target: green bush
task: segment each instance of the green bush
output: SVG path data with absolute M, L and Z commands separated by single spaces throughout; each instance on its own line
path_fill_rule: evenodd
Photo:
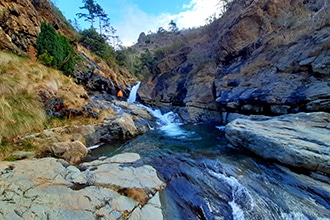
M 50 66 L 63 71 L 67 73 L 73 73 L 75 63 L 74 50 L 70 43 L 69 39 L 65 36 L 58 34 L 52 25 L 46 23 L 42 23 L 41 27 L 41 31 L 37 39 L 36 50 L 37 48 L 38 53 L 37 55 L 39 60 L 45 64 L 45 65 Z
M 75 59 L 74 50 L 70 43 L 70 39 L 65 36 L 61 35 L 59 35 L 60 48 L 62 49 L 61 60 L 61 64 L 59 69 L 63 71 L 68 73 L 72 73 L 74 70 L 75 63 Z

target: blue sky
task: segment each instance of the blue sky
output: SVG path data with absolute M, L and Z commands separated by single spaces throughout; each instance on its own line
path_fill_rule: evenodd
M 206 18 L 219 11 L 218 0 L 176 0 L 170 3 L 168 0 L 94 0 L 105 10 L 109 17 L 112 25 L 117 30 L 117 34 L 125 46 L 129 46 L 136 42 L 140 33 L 143 32 L 148 33 L 149 31 L 156 32 L 159 27 L 167 28 L 170 21 L 174 20 L 179 28 L 179 29 L 193 27 L 197 27 L 205 24 Z M 80 10 L 79 7 L 83 6 L 82 0 L 52 0 L 68 19 L 78 18 L 75 15 L 80 12 L 84 12 L 84 10 Z M 82 29 L 89 28 L 90 24 L 79 19 L 79 23 Z

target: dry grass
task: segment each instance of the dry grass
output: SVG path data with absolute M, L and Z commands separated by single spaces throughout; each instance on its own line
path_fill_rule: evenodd
M 7 52 L 0 51 L 0 157 L 3 157 L 12 151 L 24 149 L 24 143 L 18 145 L 10 142 L 14 137 L 28 133 L 39 131 L 51 125 L 47 120 L 44 109 L 43 104 L 40 100 L 39 93 L 47 93 L 50 97 L 54 96 L 63 98 L 65 108 L 81 110 L 84 105 L 86 105 L 88 96 L 82 86 L 76 85 L 72 79 L 64 75 L 58 71 L 44 66 L 38 63 L 32 62 L 28 58 L 23 58 Z M 25 148 L 30 148 L 26 146 Z

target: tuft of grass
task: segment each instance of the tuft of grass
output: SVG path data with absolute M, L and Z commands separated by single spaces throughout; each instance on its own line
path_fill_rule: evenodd
M 4 97 L 2 96 L 0 100 L 0 136 L 8 138 L 12 138 L 26 132 L 30 132 L 39 130 L 43 128 L 43 125 L 46 120 L 46 118 L 42 103 L 35 97 L 25 91 L 21 91 L 20 93 L 13 94 L 10 96 Z

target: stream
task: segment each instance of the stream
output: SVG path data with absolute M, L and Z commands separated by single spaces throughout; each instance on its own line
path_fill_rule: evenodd
M 223 219 L 227 220 L 260 219 L 295 219 L 330 219 L 330 179 L 319 181 L 304 174 L 300 174 L 276 163 L 259 158 L 245 150 L 231 147 L 225 138 L 223 127 L 212 124 L 198 124 L 182 125 L 176 122 L 174 116 L 169 113 L 163 116 L 159 123 L 160 127 L 153 129 L 149 132 L 119 146 L 107 145 L 93 151 L 93 155 L 102 155 L 111 156 L 125 152 L 134 152 L 140 154 L 144 162 L 154 167 L 168 186 L 161 194 L 164 218 L 169 220 L 180 219 Z

